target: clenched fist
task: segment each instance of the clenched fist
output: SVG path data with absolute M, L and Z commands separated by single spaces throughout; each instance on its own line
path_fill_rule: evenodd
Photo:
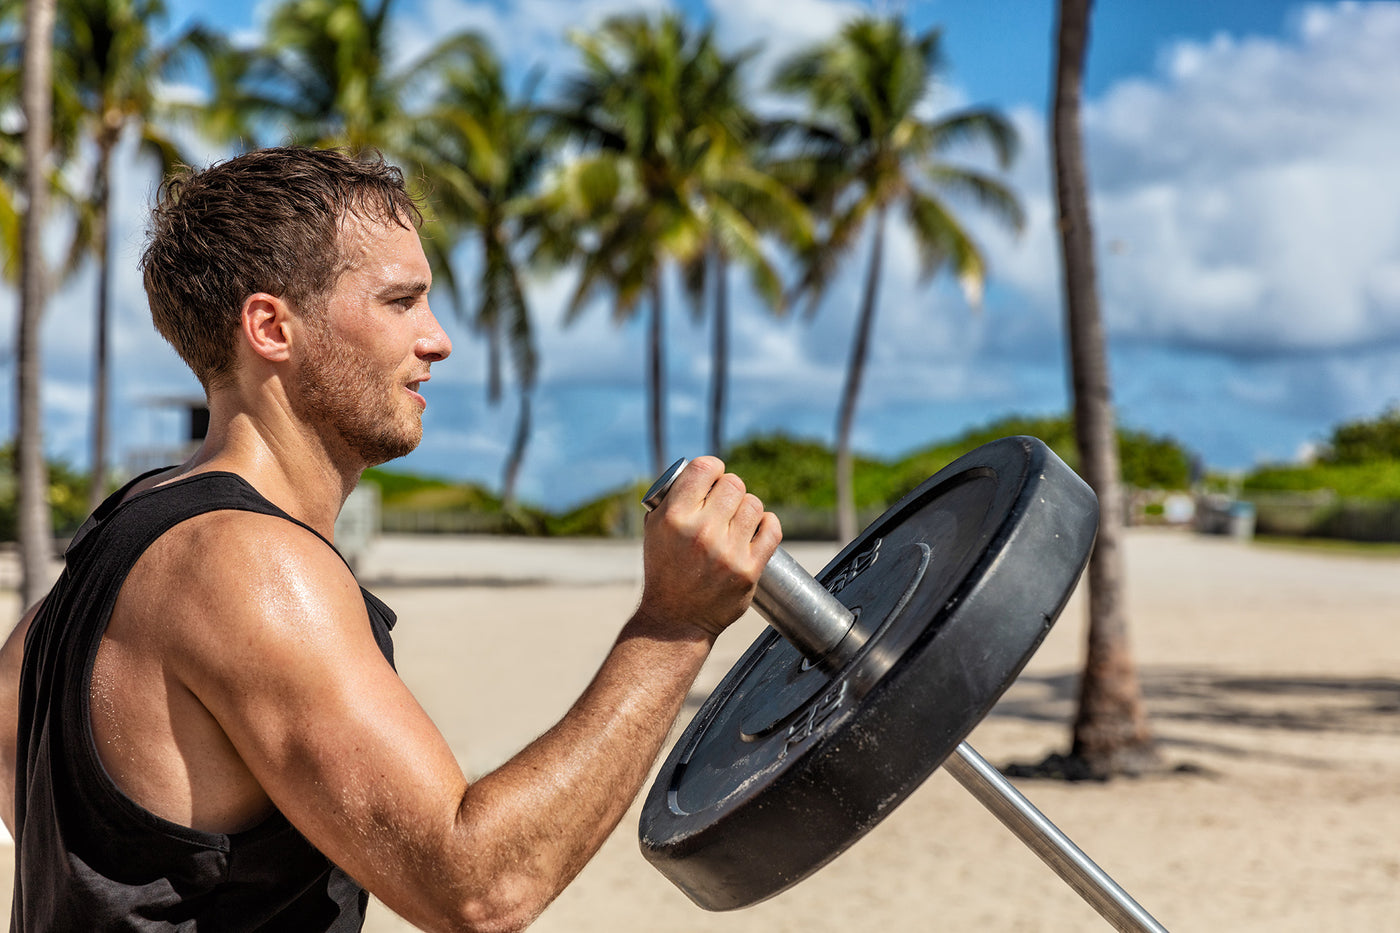
M 646 518 L 644 548 L 645 581 L 640 611 L 659 624 L 696 627 L 713 639 L 748 608 L 762 571 L 783 538 L 779 522 L 734 474 L 724 472 L 723 462 L 707 455 L 690 462 L 676 479 L 665 497 Z

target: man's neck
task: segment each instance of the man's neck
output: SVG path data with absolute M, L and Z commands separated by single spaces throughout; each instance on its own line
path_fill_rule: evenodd
M 246 410 L 215 393 L 210 397 L 210 429 L 199 449 L 178 471 L 179 476 L 219 470 L 235 473 L 245 479 L 265 498 L 332 541 L 335 521 L 344 502 L 356 484 L 364 468 L 347 450 L 333 450 L 315 431 L 291 418 L 281 416 L 276 405 L 272 413 Z

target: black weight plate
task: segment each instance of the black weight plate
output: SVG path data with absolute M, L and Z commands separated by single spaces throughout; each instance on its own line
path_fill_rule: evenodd
M 838 554 L 816 578 L 858 615 L 851 635 L 865 642 L 837 671 L 813 667 L 771 628 L 758 638 L 703 705 L 669 755 L 643 806 L 639 840 L 646 858 L 701 907 L 718 911 L 746 906 L 778 893 L 814 872 L 870 830 L 944 761 L 1012 683 L 1052 626 L 1087 561 L 1097 529 L 1098 504 L 1090 488 L 1038 439 L 1016 436 L 993 442 L 953 462 L 895 505 Z

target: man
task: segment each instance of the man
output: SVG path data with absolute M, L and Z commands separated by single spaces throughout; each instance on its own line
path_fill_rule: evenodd
M 717 634 L 743 612 L 781 535 L 777 520 L 713 457 L 695 460 L 646 523 L 642 600 L 584 694 L 555 727 L 491 775 L 469 784 L 446 743 L 392 669 L 389 609 L 361 589 L 329 542 L 338 510 L 365 468 L 411 451 L 421 438 L 424 382 L 452 347 L 427 305 L 431 274 L 416 232 L 418 214 L 396 169 L 332 152 L 290 148 L 255 152 L 166 183 L 142 263 L 154 321 L 202 381 L 211 410 L 209 437 L 187 463 L 137 480 L 107 501 L 74 537 L 60 583 L 22 621 L 0 652 L 0 709 L 4 819 L 16 837 L 15 929 L 359 930 L 369 890 L 409 921 L 429 930 L 517 930 L 529 924 L 600 846 L 636 794 Z

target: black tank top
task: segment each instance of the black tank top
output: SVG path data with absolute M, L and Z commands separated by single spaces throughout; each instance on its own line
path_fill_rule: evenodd
M 107 500 L 80 529 L 66 553 L 66 566 L 33 622 L 26 640 L 20 690 L 15 841 L 17 857 L 11 931 L 358 931 L 362 926 L 368 898 L 364 890 L 316 850 L 279 812 L 243 833 L 221 834 L 198 831 L 157 817 L 124 795 L 106 772 L 97 754 L 89 718 L 91 679 L 96 653 L 124 580 L 143 552 L 166 531 L 191 517 L 217 510 L 242 510 L 292 519 L 233 473 L 204 473 L 121 500 L 137 479 Z M 393 612 L 363 589 L 375 640 L 391 664 Z

